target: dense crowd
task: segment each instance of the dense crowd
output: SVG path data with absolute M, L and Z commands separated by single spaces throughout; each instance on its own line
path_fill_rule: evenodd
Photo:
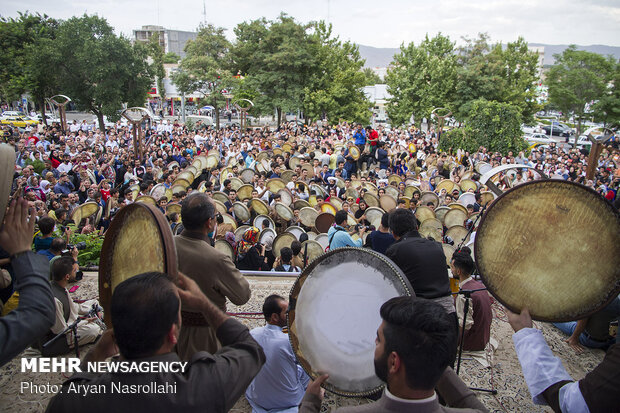
M 53 348 L 44 344 L 81 317 L 93 322 L 79 324 L 79 345 L 100 340 L 86 360 L 103 360 L 118 353 L 128 360 L 190 360 L 192 372 L 177 396 L 165 399 L 173 405 L 197 408 L 219 399 L 217 410 L 229 410 L 243 391 L 254 411 L 319 411 L 322 397 L 319 386 L 327 376 L 311 381 L 298 364 L 284 331 L 288 302 L 283 297 L 269 296 L 262 307 L 267 326 L 249 332 L 225 313 L 227 299 L 240 306 L 250 299 L 249 283 L 238 270 L 299 272 L 316 254 L 346 246 L 369 247 L 388 256 L 407 276 L 419 300 L 403 297 L 388 301 L 380 308 L 383 322 L 377 331 L 374 373 L 389 385 L 375 406 L 405 408 L 408 399 L 421 399 L 432 409 L 439 409 L 435 389 L 451 405 L 487 411 L 452 370 L 459 330 L 464 332 L 461 346 L 468 351 L 484 351 L 489 344 L 492 315 L 490 297 L 475 278 L 472 252 L 476 226 L 485 207 L 500 192 L 545 176 L 587 185 L 614 204 L 620 180 L 618 150 L 603 148 L 591 180 L 586 179 L 588 152 L 554 145 L 530 148 L 527 152 L 490 153 L 482 146 L 475 154 L 456 148 L 438 150 L 441 135 L 434 130 L 373 128 L 344 122 L 336 125 L 287 123 L 276 129 L 267 127 L 242 130 L 233 126 L 217 130 L 198 123 L 190 128 L 175 121 L 144 125 L 145 137 L 134 147 L 131 128 L 120 123 L 103 131 L 85 121 L 71 124 L 64 134 L 56 124 L 19 131 L 3 126 L 4 140 L 15 149 L 15 171 L 10 194 L 26 199 L 12 203 L 10 221 L 31 207 L 38 220 L 33 249 L 52 263 L 43 276 L 50 277 L 57 317 L 49 332 L 35 344 L 45 355 L 67 354 L 74 343 L 68 337 Z M 136 202 L 151 204 L 165 215 L 173 232 L 180 279 L 176 287 L 161 273 L 143 273 L 116 286 L 110 308 L 115 337 L 97 322 L 99 302 L 74 303 L 67 289 L 78 277 L 78 246 L 70 244 L 76 233 L 103 236 L 120 209 Z M 552 356 L 525 310 L 521 315 L 510 314 L 519 356 L 535 402 L 562 403 L 561 387 L 572 380 Z M 28 299 L 14 292 L 10 278 L 0 293 L 7 314 Z M 61 394 L 50 403 L 49 411 L 63 411 L 79 402 L 86 408 L 94 401 Z M 456 287 L 473 289 L 471 309 L 453 297 L 448 273 L 456 280 Z M 545 362 L 556 372 L 542 388 L 532 366 Z M 137 410 L 157 409 L 160 397 L 131 400 Z M 417 356 L 407 352 L 421 330 L 430 338 Z M 110 376 L 74 376 L 85 385 L 109 385 Z M 179 380 L 178 376 L 142 376 L 137 382 Z M 101 395 L 99 406 L 115 406 L 115 398 Z M 149 313 L 157 307 L 165 320 L 153 323 Z M 579 403 L 595 403 L 592 395 L 581 390 Z M 618 312 L 616 307 L 604 316 L 607 328 Z M 584 385 L 597 386 L 601 371 Z M 204 391 L 195 392 L 194 384 L 205 382 Z M 469 314 L 469 323 L 458 326 L 465 313 Z M 604 349 L 616 340 L 606 335 Z M 11 237 L 6 226 L 0 241 Z M 568 334 L 583 332 L 573 324 Z M 571 397 L 580 391 L 573 382 Z M 15 260 L 10 250 L 3 258 Z
M 95 125 L 84 121 L 71 123 L 66 134 L 57 125 L 45 126 L 41 124 L 32 130 L 20 131 L 4 126 L 4 139 L 16 150 L 16 174 L 13 184 L 13 192 L 19 188 L 35 208 L 39 217 L 49 216 L 61 223 L 70 219 L 73 209 L 86 202 L 95 202 L 108 211 L 100 222 L 76 223 L 82 231 L 92 231 L 107 225 L 106 218 L 117 209 L 143 195 L 151 195 L 153 187 L 159 183 L 171 188 L 180 172 L 193 163 L 196 156 L 217 153 L 218 163 L 213 169 L 200 171 L 189 187 L 156 201 L 164 211 L 169 202 L 177 203 L 192 190 L 229 193 L 230 185 L 225 184 L 226 178 L 239 177 L 244 169 L 256 171 L 247 182 L 256 187 L 260 199 L 271 205 L 275 194 L 265 189 L 265 182 L 271 178 L 284 178 L 293 202 L 316 194 L 327 203 L 334 195 L 341 200 L 334 207 L 355 211 L 364 198 L 359 192 L 346 195 L 346 188 L 369 189 L 365 182 L 372 182 L 371 192 L 380 197 L 390 185 L 397 190 L 387 192 L 397 200 L 411 198 L 415 192 L 435 191 L 439 198 L 434 208 L 456 202 L 462 193 L 472 189 L 458 186 L 463 179 L 475 181 L 474 193 L 489 190 L 479 182 L 480 170 L 505 164 L 526 165 L 533 169 L 516 169 L 502 172 L 493 179 L 502 190 L 540 177 L 536 171 L 541 171 L 547 176 L 577 182 L 593 188 L 611 202 L 615 200 L 619 181 L 617 169 L 618 153 L 604 149 L 598 160 L 594 178 L 586 181 L 587 154 L 586 150 L 562 149 L 556 145 L 532 148 L 529 152 L 492 153 L 481 147 L 475 154 L 456 149 L 449 153 L 438 150 L 439 135 L 433 130 L 425 132 L 415 128 L 386 130 L 381 127 L 376 130 L 348 124 L 306 126 L 291 122 L 278 128 L 257 128 L 242 132 L 237 128 L 215 129 L 198 124 L 191 130 L 177 122 L 164 121 L 146 130 L 143 156 L 139 160 L 134 151 L 130 126 L 120 124 L 102 131 Z M 458 185 L 438 185 L 447 178 Z M 411 204 L 408 199 L 407 206 L 414 210 L 420 203 Z M 232 188 L 239 189 L 238 184 L 233 179 Z M 416 190 L 406 191 L 406 186 L 414 186 Z M 213 183 L 201 186 L 202 181 Z M 310 203 L 316 205 L 314 197 Z

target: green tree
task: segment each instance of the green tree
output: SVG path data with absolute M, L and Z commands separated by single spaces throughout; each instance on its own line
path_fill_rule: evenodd
M 366 78 L 365 82 L 365 86 L 372 86 L 376 84 L 381 84 L 383 83 L 383 79 L 370 68 L 365 68 L 364 67 L 363 72 Z
M 509 103 L 490 101 L 480 99 L 472 102 L 470 113 L 464 127 L 451 130 L 441 137 L 439 144 L 439 148 L 444 151 L 461 149 L 473 152 L 477 151 L 480 146 L 486 147 L 489 151 L 505 153 L 512 151 L 517 152 L 524 149 L 528 146 L 522 136 L 521 126 L 522 122 L 520 108 Z
M 620 61 L 615 66 L 612 78 L 604 95 L 594 104 L 592 109 L 596 121 L 602 123 L 605 127 L 612 128 L 620 128 Z
M 45 115 L 45 98 L 53 95 L 58 92 L 59 77 L 57 67 L 50 65 L 50 57 L 53 50 L 53 44 L 58 26 L 58 22 L 45 15 L 20 14 L 17 19 L 0 19 L 0 47 L 3 51 L 0 55 L 0 97 L 8 101 L 17 100 L 25 91 L 29 93 Z
M 181 60 L 180 57 L 176 53 L 172 52 L 167 52 L 163 57 L 163 63 L 169 64 L 173 64 L 178 63 L 179 60 Z
M 229 70 L 230 64 L 229 57 L 230 42 L 225 37 L 225 29 L 208 24 L 201 26 L 196 39 L 188 42 L 185 47 L 186 56 L 181 62 L 178 72 L 172 75 L 172 80 L 179 90 L 184 93 L 200 92 L 203 96 L 201 102 L 210 104 L 215 108 L 216 118 L 216 128 L 220 127 L 219 109 L 227 99 L 221 91 L 230 89 L 234 82 L 232 75 Z
M 314 62 L 309 83 L 304 89 L 303 106 L 307 119 L 320 119 L 325 117 L 334 121 L 343 120 L 367 123 L 370 117 L 370 110 L 371 104 L 363 93 L 363 87 L 366 83 L 366 75 L 362 70 L 364 63 L 355 44 L 348 42 L 342 42 L 337 38 L 331 38 L 331 25 L 327 26 L 323 21 L 314 24 L 313 32 L 310 39 L 312 45 L 311 52 L 314 58 Z
M 505 47 L 500 43 L 491 45 L 489 35 L 481 33 L 476 39 L 464 38 L 465 44 L 458 49 L 458 70 L 454 106 L 454 116 L 461 121 L 467 119 L 474 101 L 481 99 L 510 103 L 518 107 L 524 121 L 529 123 L 533 120 L 533 116 L 539 109 L 535 99 L 535 84 L 537 80 L 538 62 L 538 54 L 530 51 L 524 39 L 520 38 L 514 42 L 507 43 Z
M 309 24 L 303 25 L 298 23 L 291 17 L 283 13 L 274 21 L 268 21 L 264 18 L 239 24 L 234 30 L 236 37 L 231 53 L 233 64 L 233 73 L 239 73 L 246 77 L 249 86 L 259 92 L 256 103 L 258 111 L 264 112 L 276 109 L 278 126 L 282 119 L 283 112 L 300 109 L 303 105 L 304 88 L 308 86 L 315 62 L 311 51 L 312 43 L 308 31 L 313 26 Z
M 156 82 L 157 90 L 162 101 L 165 101 L 165 92 L 164 79 L 166 75 L 164 67 L 165 59 L 168 54 L 164 55 L 164 49 L 159 42 L 159 34 L 155 35 L 152 35 L 146 43 L 142 43 L 140 42 L 136 43 L 136 48 L 144 48 L 143 54 L 144 52 L 152 61 L 151 66 Z
M 577 122 L 577 136 L 581 136 L 582 128 L 582 123 L 585 116 L 586 105 L 605 96 L 607 88 L 615 63 L 612 57 L 607 57 L 591 52 L 577 50 L 575 45 L 571 45 L 560 54 L 555 55 L 555 63 L 548 72 L 547 81 L 549 88 L 549 99 L 554 104 L 565 114 L 573 115 Z
M 388 105 L 388 115 L 394 125 L 401 125 L 407 123 L 412 114 L 418 123 L 424 118 L 429 118 L 433 109 L 437 107 L 443 107 L 451 109 L 456 82 L 457 64 L 454 52 L 454 43 L 447 37 L 439 34 L 429 40 L 428 34 L 418 47 L 412 42 L 407 46 L 401 45 L 401 52 L 394 57 L 393 68 L 389 70 L 385 79 L 388 86 L 388 91 L 392 96 Z
M 70 97 L 79 109 L 91 111 L 97 116 L 100 128 L 104 129 L 104 115 L 114 118 L 118 118 L 118 112 L 124 104 L 131 106 L 143 106 L 153 81 L 152 70 L 146 61 L 147 57 L 144 48 L 132 46 L 129 40 L 115 35 L 113 29 L 106 20 L 97 16 L 85 15 L 81 17 L 73 17 L 61 23 L 54 44 L 54 52 L 51 64 L 60 67 L 61 92 Z

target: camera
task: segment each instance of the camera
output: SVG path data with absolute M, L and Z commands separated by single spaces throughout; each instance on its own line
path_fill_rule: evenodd
M 365 228 L 365 230 L 369 230 L 370 228 L 371 227 L 360 224 L 356 224 L 355 228 L 357 232 L 358 231 L 362 228 Z
M 86 242 L 79 242 L 75 244 L 67 244 L 67 249 L 70 251 L 74 249 L 72 248 L 76 248 L 79 251 L 85 249 L 86 247 Z

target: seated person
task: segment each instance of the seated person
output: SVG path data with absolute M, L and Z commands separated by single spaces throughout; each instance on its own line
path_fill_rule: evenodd
M 287 334 L 281 330 L 287 325 L 287 317 L 288 303 L 283 297 L 276 295 L 271 295 L 266 298 L 262 309 L 267 325 L 253 329 L 249 332 L 255 340 L 261 345 L 265 354 L 267 361 L 246 391 L 246 398 L 251 406 L 254 413 L 261 413 L 274 410 L 281 412 L 297 412 L 299 403 L 303 397 L 309 378 L 298 363 Z
M 375 251 L 380 253 L 385 254 L 388 248 L 393 244 L 395 240 L 393 236 L 389 231 L 389 213 L 385 212 L 382 216 L 381 220 L 381 224 L 377 230 L 371 232 L 368 236 L 366 242 L 369 247 Z
M 354 228 L 353 231 L 349 232 L 345 229 L 348 228 L 347 220 L 348 216 L 347 212 L 343 210 L 338 210 L 335 215 L 335 226 L 331 226 L 328 231 L 328 238 L 330 251 L 338 248 L 350 246 L 351 247 L 361 247 L 363 242 L 363 235 L 366 231 L 366 227 L 362 226 L 357 229 Z M 356 241 L 352 239 L 351 235 L 355 234 L 357 231 L 359 235 L 359 239 Z
M 59 339 L 46 347 L 42 346 L 47 342 L 62 332 L 70 325 L 76 321 L 78 317 L 88 315 L 93 307 L 98 308 L 100 304 L 95 300 L 88 300 L 80 304 L 74 303 L 67 289 L 68 283 L 76 281 L 76 274 L 79 269 L 77 262 L 71 257 L 64 256 L 56 259 L 51 266 L 51 288 L 55 301 L 55 321 L 51 329 L 40 341 L 38 346 L 44 357 L 55 356 L 69 353 L 74 347 L 74 340 L 73 333 L 67 332 L 64 338 Z M 77 326 L 78 345 L 84 345 L 96 341 L 103 332 L 101 327 L 95 320 L 94 316 L 83 320 Z
M 580 354 L 583 350 L 583 346 L 591 348 L 596 348 L 606 350 L 618 340 L 610 335 L 610 323 L 615 320 L 620 316 L 620 295 L 614 299 L 609 304 L 599 311 L 586 318 L 576 321 L 552 324 L 566 334 L 571 336 L 565 341 L 575 350 Z
M 520 315 L 507 311 L 509 322 L 515 332 L 513 339 L 517 355 L 522 368 L 524 377 L 527 384 L 534 403 L 540 405 L 548 404 L 556 412 L 607 412 L 618 411 L 620 400 L 620 344 L 616 343 L 610 347 L 602 362 L 582 379 L 576 382 L 571 377 L 564 368 L 560 359 L 554 356 L 547 344 L 540 330 L 534 328 L 528 309 L 523 309 Z
M 291 248 L 287 247 L 283 247 L 280 251 L 280 257 L 276 258 L 272 271 L 277 272 L 289 272 L 302 271 L 299 267 L 292 265 L 293 252 Z
M 337 409 L 336 412 L 417 412 L 455 412 L 462 408 L 471 413 L 488 411 L 465 384 L 449 366 L 456 351 L 457 341 L 456 331 L 452 319 L 440 304 L 422 298 L 405 296 L 393 298 L 384 303 L 379 311 L 383 320 L 377 331 L 374 364 L 375 374 L 387 384 L 380 399 L 374 403 Z M 320 386 L 329 376 L 325 374 L 309 384 L 299 412 L 319 412 L 323 395 Z M 452 409 L 446 409 L 440 405 L 438 394 Z
M 465 333 L 464 337 L 463 350 L 468 351 L 480 351 L 484 350 L 490 339 L 491 322 L 493 317 L 492 313 L 490 296 L 487 291 L 476 291 L 471 294 L 470 304 L 465 322 Z M 484 284 L 475 280 L 471 276 L 475 268 L 475 264 L 471 256 L 471 251 L 466 247 L 462 247 L 460 251 L 456 251 L 453 255 L 450 263 L 452 274 L 456 277 L 458 277 L 460 290 L 473 290 L 485 288 Z M 455 298 L 455 303 L 459 325 L 459 341 L 461 336 L 465 302 L 465 295 L 459 294 Z
M 292 265 L 296 267 L 303 268 L 304 266 L 303 258 L 303 254 L 301 254 L 302 246 L 301 247 L 301 242 L 297 240 L 296 240 L 291 243 L 291 248 L 293 255 L 293 257 L 291 261 Z
M 60 238 L 53 238 L 50 245 L 49 249 L 41 249 L 36 253 L 46 257 L 50 261 L 56 257 L 60 256 L 65 249 L 66 249 L 67 245 L 64 239 Z
M 34 242 L 34 246 L 35 252 L 42 250 L 46 250 L 50 248 L 52 243 L 53 237 L 53 233 L 55 225 L 55 221 L 49 217 L 42 217 L 38 222 L 38 226 L 40 231 L 39 235 L 35 236 Z
M 210 325 L 216 331 L 223 348 L 213 354 L 203 351 L 195 353 L 188 365 L 183 366 L 183 372 L 147 372 L 120 374 L 78 372 L 63 384 L 63 389 L 48 403 L 47 412 L 53 412 L 117 411 L 137 413 L 146 412 L 176 411 L 181 412 L 229 411 L 234 405 L 265 362 L 264 352 L 252 337 L 246 327 L 223 312 L 206 297 L 195 281 L 179 273 L 179 287 L 175 286 L 164 273 L 145 273 L 125 280 L 116 287 L 112 295 L 110 313 L 113 330 L 107 330 L 100 341 L 85 357 L 84 362 L 102 361 L 120 352 L 121 359 L 133 362 L 168 363 L 181 361 L 174 350 L 178 340 L 181 323 L 181 306 L 199 309 Z M 112 383 L 120 385 L 155 385 L 166 387 L 166 392 L 149 394 L 133 393 L 118 394 L 111 391 Z M 66 392 L 70 385 L 105 386 L 106 392 L 92 393 L 85 397 L 78 392 Z

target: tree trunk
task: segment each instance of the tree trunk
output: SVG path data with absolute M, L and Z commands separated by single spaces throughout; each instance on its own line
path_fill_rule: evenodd
M 578 117 L 576 132 L 575 140 L 573 146 L 574 150 L 577 146 L 579 137 L 581 136 L 581 117 Z
M 99 125 L 99 128 L 102 132 L 105 131 L 105 126 L 104 122 L 103 113 L 100 111 L 93 108 L 91 110 L 97 117 Z
M 277 115 L 277 126 L 279 129 L 281 122 L 282 115 L 282 111 L 281 107 L 277 107 L 276 109 Z
M 220 114 L 218 109 L 217 100 L 215 100 L 213 104 L 215 112 L 216 124 L 216 130 L 219 130 L 220 128 Z
M 41 114 L 44 125 L 48 126 L 47 124 L 47 120 L 45 114 L 46 114 L 45 109 L 45 101 L 43 97 L 41 97 L 40 99 L 39 97 L 39 102 L 38 102 L 41 107 Z

